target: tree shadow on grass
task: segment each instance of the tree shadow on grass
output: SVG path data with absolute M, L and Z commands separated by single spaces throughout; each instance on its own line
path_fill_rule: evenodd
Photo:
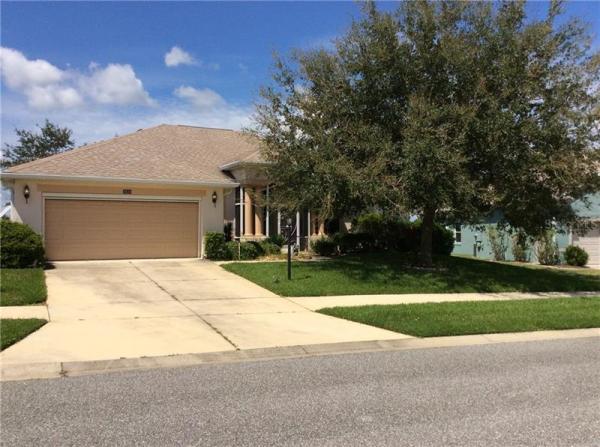
M 381 292 L 400 293 L 421 292 L 425 293 L 446 292 L 495 292 L 512 291 L 535 292 L 560 291 L 600 291 L 600 276 L 583 275 L 576 272 L 534 268 L 470 259 L 451 257 L 439 257 L 435 259 L 437 270 L 432 271 L 415 269 L 411 264 L 411 258 L 404 254 L 387 253 L 345 257 L 324 263 L 314 263 L 311 269 L 343 276 L 350 282 L 361 282 L 372 287 L 380 286 Z

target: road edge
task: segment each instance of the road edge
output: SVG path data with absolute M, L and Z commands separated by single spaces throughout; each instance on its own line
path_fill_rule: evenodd
M 381 340 L 275 347 L 230 351 L 182 354 L 165 356 L 115 359 L 107 360 L 17 364 L 1 364 L 0 369 L 0 381 L 5 382 L 10 381 L 60 378 L 103 373 L 162 368 L 169 368 L 212 364 L 308 357 L 363 352 L 399 351 L 408 350 L 524 342 L 600 337 L 600 328 L 557 330 L 511 333 L 506 333 L 420 338 L 405 338 L 394 340 Z

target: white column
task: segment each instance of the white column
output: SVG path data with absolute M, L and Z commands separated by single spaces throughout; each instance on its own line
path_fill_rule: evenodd
M 266 190 L 266 236 L 269 237 L 270 235 L 270 221 L 269 192 L 269 185 L 267 185 Z
M 240 185 L 240 194 L 239 198 L 240 208 L 239 206 L 240 214 L 240 239 L 243 237 L 244 233 L 244 187 Z
M 281 213 L 278 209 L 277 214 L 277 234 L 280 235 L 281 235 Z
M 300 217 L 300 213 L 299 210 L 296 214 L 296 243 L 299 248 L 300 246 L 300 236 L 301 224 Z
M 310 240 L 311 232 L 311 215 L 310 210 L 308 210 L 307 215 L 307 249 L 311 248 L 310 247 L 310 243 L 311 239 Z

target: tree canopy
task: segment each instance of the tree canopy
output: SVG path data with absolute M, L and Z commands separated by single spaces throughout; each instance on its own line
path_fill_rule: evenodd
M 262 90 L 256 114 L 256 132 L 263 140 L 264 157 L 270 162 L 269 174 L 274 183 L 272 198 L 275 205 L 290 209 L 309 208 L 324 216 L 351 214 L 372 208 L 418 214 L 423 220 L 420 262 L 431 264 L 431 229 L 435 221 L 474 223 L 491 210 L 502 209 L 505 222 L 534 235 L 556 223 L 574 223 L 577 219 L 570 203 L 598 190 L 600 111 L 598 105 L 600 55 L 590 50 L 590 37 L 585 26 L 576 19 L 557 25 L 562 4 L 552 1 L 544 18 L 536 20 L 526 18 L 524 2 L 458 2 L 421 0 L 401 3 L 396 12 L 379 12 L 374 3 L 364 4 L 361 18 L 353 22 L 347 32 L 336 40 L 334 50 L 294 51 L 288 59 L 276 58 L 273 83 Z
M 62 128 L 46 120 L 43 127 L 38 126 L 40 130 L 39 132 L 22 129 L 15 129 L 18 139 L 18 144 L 14 145 L 10 145 L 6 144 L 3 153 L 1 164 L 2 168 L 8 167 L 24 163 L 56 154 L 72 149 L 74 146 L 72 139 L 72 131 L 67 128 Z

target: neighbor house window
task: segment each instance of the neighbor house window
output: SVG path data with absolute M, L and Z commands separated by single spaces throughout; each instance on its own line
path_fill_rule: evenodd
M 462 232 L 461 225 L 455 225 L 454 228 L 454 238 L 455 244 L 460 244 L 462 241 Z

